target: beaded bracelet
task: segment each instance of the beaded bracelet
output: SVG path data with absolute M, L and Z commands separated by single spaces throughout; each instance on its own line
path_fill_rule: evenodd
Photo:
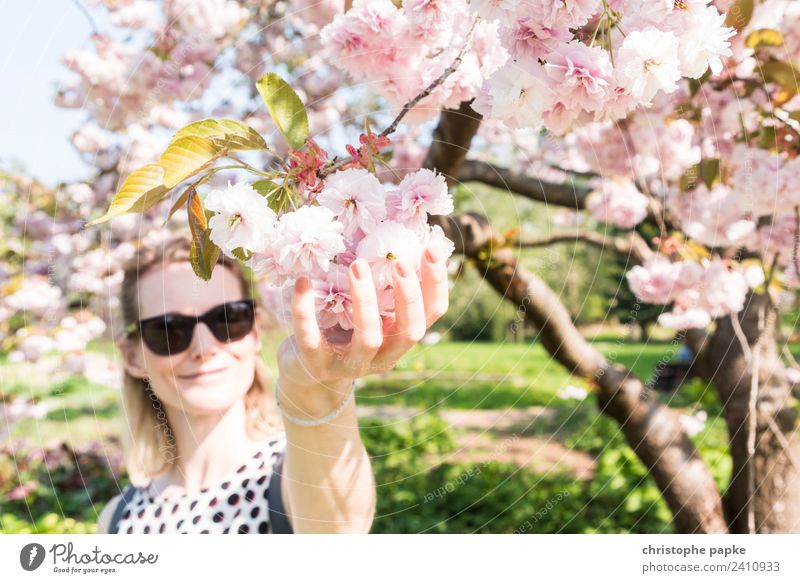
M 279 398 L 279 384 L 276 378 L 275 385 L 275 395 L 276 403 L 283 416 L 294 424 L 309 427 L 321 425 L 333 419 L 339 415 L 349 401 L 355 390 L 355 378 L 347 395 L 334 411 L 319 419 L 303 419 L 292 416 L 288 414 L 282 409 Z

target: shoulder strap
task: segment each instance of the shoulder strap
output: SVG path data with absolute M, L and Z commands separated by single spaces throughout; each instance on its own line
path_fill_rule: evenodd
M 269 520 L 271 525 L 272 533 L 277 534 L 294 534 L 289 522 L 287 514 L 283 504 L 281 488 L 282 479 L 282 471 L 285 451 L 281 451 L 278 456 L 274 466 L 267 493 L 268 499 Z
M 135 492 L 135 488 L 132 484 L 128 484 L 123 490 L 122 495 L 115 509 L 111 519 L 108 532 L 111 534 L 118 534 L 118 525 L 125 508 Z

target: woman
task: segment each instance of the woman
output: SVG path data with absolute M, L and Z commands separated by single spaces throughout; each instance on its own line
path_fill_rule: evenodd
M 375 512 L 376 492 L 370 461 L 359 434 L 353 390 L 355 378 L 391 369 L 448 308 L 447 262 L 427 249 L 422 262 L 422 283 L 408 264 L 396 262 L 393 275 L 397 312 L 394 319 L 380 317 L 369 266 L 363 259 L 349 266 L 354 327 L 352 339 L 346 344 L 334 343 L 321 334 L 315 315 L 315 296 L 306 277 L 296 280 L 291 308 L 293 333 L 278 348 L 277 404 L 272 398 L 268 372 L 260 357 L 263 314 L 249 292 L 252 285 L 240 271 L 238 263 L 221 255 L 208 283 L 196 277 L 190 264 L 188 239 L 178 236 L 160 244 L 158 249 L 141 248 L 125 270 L 121 293 L 121 309 L 126 332 L 117 342 L 124 359 L 123 405 L 127 428 L 125 456 L 132 484 L 108 503 L 98 518 L 98 532 L 149 533 L 369 532 Z

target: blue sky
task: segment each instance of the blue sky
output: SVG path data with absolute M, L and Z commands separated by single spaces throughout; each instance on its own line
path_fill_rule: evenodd
M 91 28 L 87 19 L 72 0 L 0 0 L 0 107 L 0 159 L 4 163 L 11 161 L 20 163 L 35 177 L 52 186 L 60 180 L 85 178 L 89 169 L 81 160 L 69 140 L 72 133 L 87 115 L 81 111 L 57 108 L 53 103 L 57 79 L 66 79 L 69 73 L 61 64 L 61 56 L 68 48 L 89 47 Z

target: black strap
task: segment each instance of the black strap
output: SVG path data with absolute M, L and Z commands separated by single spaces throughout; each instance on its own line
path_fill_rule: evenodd
M 282 471 L 285 452 L 281 450 L 274 465 L 272 476 L 268 488 L 267 497 L 268 495 L 269 520 L 271 525 L 272 533 L 277 534 L 292 534 L 294 533 L 288 519 L 286 511 L 283 504 L 281 489 L 282 477 Z
M 118 525 L 126 506 L 132 497 L 135 491 L 135 487 L 131 484 L 128 484 L 123 490 L 122 495 L 115 509 L 111 519 L 108 531 L 109 534 L 118 534 Z

